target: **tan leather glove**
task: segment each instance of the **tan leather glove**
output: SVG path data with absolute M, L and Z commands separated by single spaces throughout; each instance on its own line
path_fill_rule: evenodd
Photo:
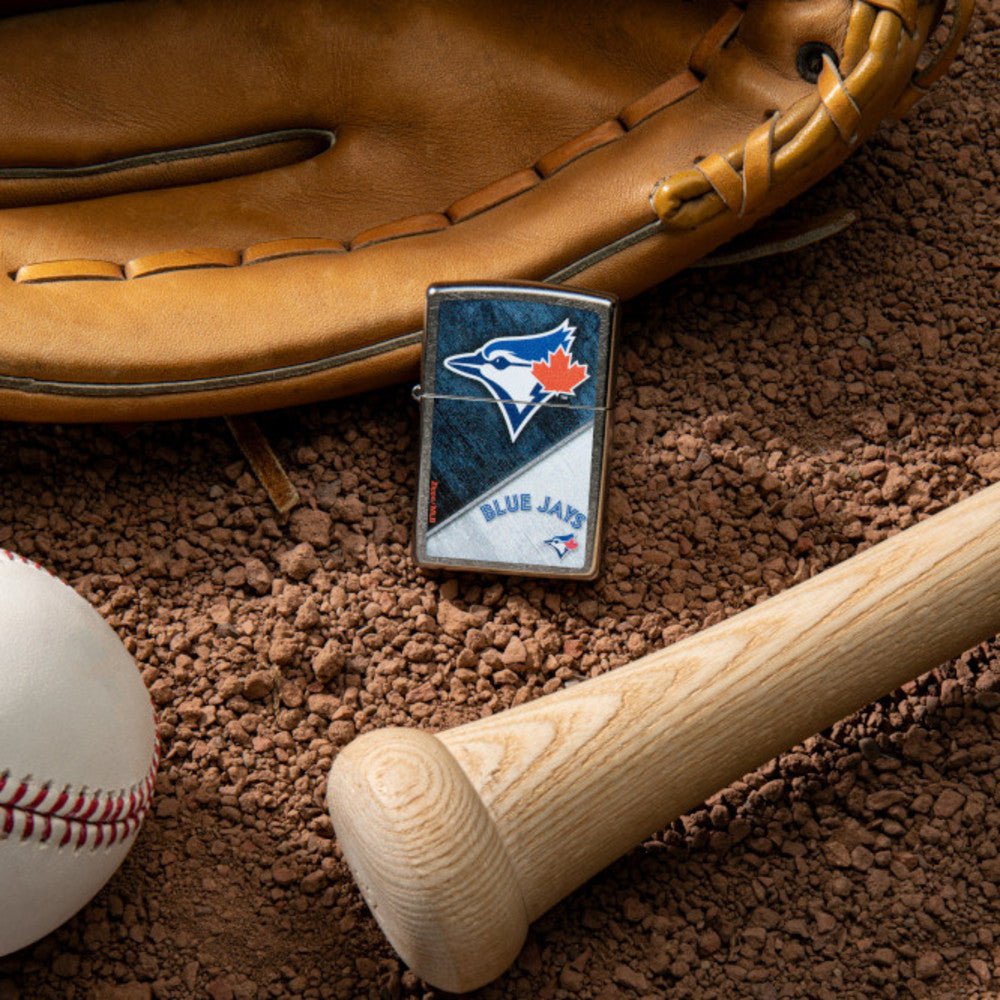
M 971 14 L 973 0 L 956 0 L 953 34 L 930 67 L 915 69 L 944 4 L 919 0 L 584 0 L 571 4 L 534 0 L 439 0 L 418 4 L 403 0 L 162 0 L 85 4 L 0 0 L 0 419 L 131 420 L 259 410 L 354 392 L 413 375 L 418 352 L 426 286 L 465 279 L 549 279 L 629 296 L 680 270 L 819 180 L 891 112 L 905 110 L 951 59 Z

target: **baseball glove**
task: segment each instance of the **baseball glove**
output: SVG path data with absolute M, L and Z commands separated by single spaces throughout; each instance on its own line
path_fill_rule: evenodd
M 0 418 L 32 420 L 132 420 L 254 411 L 354 392 L 414 375 L 427 285 L 460 280 L 548 279 L 629 296 L 682 269 L 817 182 L 889 114 L 904 111 L 946 67 L 971 16 L 972 0 L 890 0 L 584 0 L 571 4 L 538 0 L 386 0 L 143 0 L 84 4 L 37 0 L 0 0 Z M 920 54 L 946 12 L 953 27 L 929 65 Z

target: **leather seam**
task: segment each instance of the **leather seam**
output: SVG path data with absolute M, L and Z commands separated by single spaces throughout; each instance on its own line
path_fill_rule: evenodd
M 139 154 L 76 167 L 0 167 L 0 180 L 59 180 L 98 177 L 126 171 L 257 150 L 307 139 L 323 139 L 327 144 L 325 149 L 314 155 L 322 155 L 336 144 L 336 132 L 330 129 L 297 128 L 269 132 L 240 138 L 204 143 L 199 145 Z

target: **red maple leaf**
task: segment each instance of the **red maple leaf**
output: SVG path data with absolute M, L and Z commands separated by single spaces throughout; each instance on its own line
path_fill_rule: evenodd
M 532 364 L 532 373 L 546 392 L 573 395 L 575 388 L 588 379 L 588 365 L 577 364 L 561 345 L 556 352 L 550 353 L 546 362 L 537 361 Z

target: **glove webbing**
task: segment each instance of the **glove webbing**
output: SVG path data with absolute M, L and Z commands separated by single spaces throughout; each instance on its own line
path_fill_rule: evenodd
M 693 168 L 664 179 L 654 190 L 650 201 L 663 226 L 672 229 L 693 229 L 726 210 L 742 216 L 761 208 L 775 183 L 814 160 L 838 139 L 851 147 L 857 143 L 865 107 L 881 79 L 892 74 L 900 52 L 904 31 L 912 35 L 917 25 L 917 0 L 858 0 L 853 9 L 845 50 L 851 54 L 852 71 L 845 77 L 830 56 L 823 54 L 816 95 L 792 107 L 784 116 L 777 112 L 750 134 L 743 146 L 723 154 L 711 154 Z M 958 0 L 950 36 L 936 59 L 913 75 L 910 84 L 894 110 L 903 114 L 948 67 L 968 26 L 974 7 L 974 0 Z

